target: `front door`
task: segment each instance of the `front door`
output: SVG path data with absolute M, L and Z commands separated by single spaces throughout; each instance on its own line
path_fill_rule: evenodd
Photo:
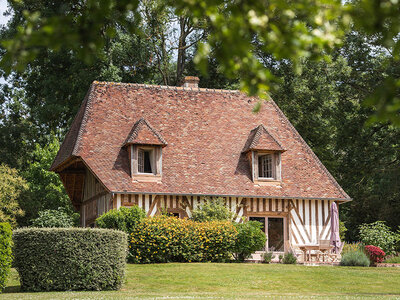
M 284 220 L 283 218 L 273 217 L 269 217 L 268 220 L 268 236 L 267 234 L 268 242 L 267 240 L 268 246 L 268 250 L 271 251 L 284 252 Z
M 284 221 L 284 217 L 270 217 L 250 216 L 249 219 L 251 221 L 256 221 L 261 223 L 261 227 L 262 231 L 266 234 L 267 238 L 267 247 L 268 251 L 284 252 L 284 243 L 285 239 L 284 228 L 285 230 Z

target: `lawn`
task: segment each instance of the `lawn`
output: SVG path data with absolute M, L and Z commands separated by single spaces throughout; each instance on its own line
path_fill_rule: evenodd
M 228 299 L 281 298 L 310 298 L 349 299 L 376 298 L 386 298 L 400 299 L 400 268 L 333 267 L 329 266 L 309 267 L 297 265 L 265 264 L 233 264 L 199 263 L 185 264 L 171 263 L 169 264 L 137 265 L 128 265 L 126 282 L 120 291 L 92 292 L 63 292 L 41 293 L 20 293 L 18 275 L 14 269 L 4 294 L 0 295 L 0 299 L 123 299 L 146 298 L 182 298 L 188 299 L 198 298 Z

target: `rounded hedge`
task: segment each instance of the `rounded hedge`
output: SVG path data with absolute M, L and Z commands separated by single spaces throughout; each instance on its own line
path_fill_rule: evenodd
M 0 294 L 5 286 L 8 275 L 11 267 L 12 259 L 12 232 L 10 224 L 6 223 L 0 223 Z
M 20 275 L 21 290 L 26 291 L 54 291 L 77 290 L 118 290 L 121 286 L 124 278 L 127 250 L 127 234 L 120 231 L 105 229 L 67 228 L 24 228 L 13 231 L 14 247 L 14 265 Z
M 367 267 L 371 264 L 369 259 L 364 252 L 358 251 L 352 251 L 344 254 L 343 255 L 341 259 L 340 265 L 343 266 L 358 266 Z

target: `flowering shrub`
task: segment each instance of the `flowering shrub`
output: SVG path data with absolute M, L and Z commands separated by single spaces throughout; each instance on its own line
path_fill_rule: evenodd
M 378 221 L 370 224 L 363 224 L 359 226 L 359 235 L 362 242 L 366 245 L 374 245 L 380 247 L 384 251 L 389 254 L 394 254 L 396 249 L 396 244 L 400 242 L 400 233 L 396 233 L 392 232 L 388 226 L 382 221 Z
M 341 254 L 343 255 L 349 252 L 360 251 L 364 251 L 364 247 L 363 243 L 359 242 L 349 243 L 345 242 L 345 243 L 342 250 Z
M 129 254 L 129 261 L 135 263 L 153 263 L 176 262 L 190 262 L 225 261 L 230 259 L 237 235 L 237 231 L 234 225 L 230 222 L 215 221 L 200 223 L 185 219 L 178 219 L 173 217 L 157 216 L 158 217 L 148 218 L 137 224 L 130 236 Z
M 365 245 L 365 250 L 368 255 L 371 262 L 372 263 L 382 263 L 386 255 L 384 251 L 378 247 L 371 245 L 367 245 L 366 247 Z

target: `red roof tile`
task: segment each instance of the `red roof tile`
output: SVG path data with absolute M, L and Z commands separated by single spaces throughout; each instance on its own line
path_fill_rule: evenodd
M 348 195 L 344 192 L 272 100 L 265 102 L 258 114 L 250 112 L 258 100 L 237 91 L 212 90 L 129 84 L 123 84 L 94 82 L 52 166 L 53 171 L 64 161 L 74 156 L 80 156 L 109 191 L 117 192 L 154 193 L 275 197 L 348 199 Z M 127 150 L 123 146 L 134 125 L 141 117 L 152 124 L 157 131 L 169 144 L 163 148 L 163 171 L 161 183 L 131 182 Z M 252 183 L 250 165 L 243 150 L 248 142 L 252 129 L 254 134 L 260 132 L 260 138 L 254 136 L 249 146 L 287 150 L 281 154 L 282 176 L 282 184 L 278 186 L 259 186 Z M 138 134 L 135 138 L 146 139 Z
M 144 118 L 140 118 L 140 120 L 135 123 L 124 144 L 124 145 L 133 144 L 159 145 L 166 146 L 167 143 L 162 137 Z
M 255 150 L 264 150 L 281 151 L 285 151 L 279 143 L 268 131 L 265 126 L 261 124 L 256 128 L 251 131 L 247 144 L 244 151 Z

